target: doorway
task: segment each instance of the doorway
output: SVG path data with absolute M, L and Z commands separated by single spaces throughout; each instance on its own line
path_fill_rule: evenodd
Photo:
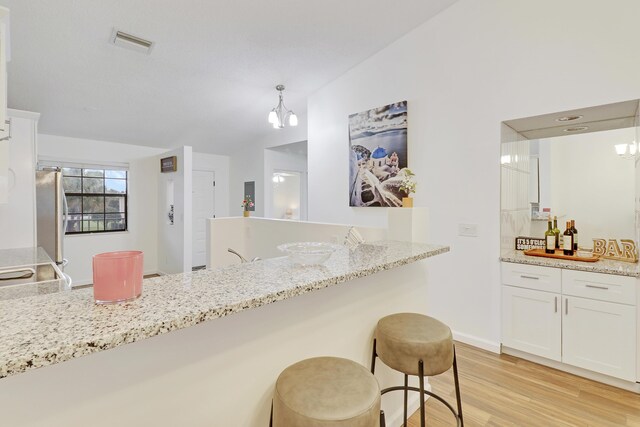
M 272 178 L 272 205 L 271 210 L 273 218 L 280 219 L 301 220 L 301 173 L 296 171 L 288 171 L 280 170 L 274 172 Z
M 206 259 L 207 251 L 206 245 L 207 239 L 206 233 L 207 231 L 206 222 L 208 218 L 215 218 L 215 172 L 211 171 L 194 170 L 192 181 L 192 201 L 193 205 L 192 214 L 193 218 L 192 259 L 193 269 L 204 268 L 208 260 Z

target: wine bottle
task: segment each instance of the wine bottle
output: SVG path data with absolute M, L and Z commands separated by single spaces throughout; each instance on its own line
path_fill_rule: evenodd
M 555 235 L 556 239 L 556 249 L 560 249 L 560 230 L 558 229 L 557 222 L 557 216 L 554 216 L 553 227 L 553 231 Z
M 573 247 L 574 251 L 577 251 L 578 249 L 578 231 L 575 227 L 575 220 L 571 220 L 571 230 L 573 234 Z
M 571 230 L 571 222 L 567 220 L 566 225 L 566 229 L 563 235 L 563 251 L 564 255 L 570 256 L 574 256 L 573 241 L 573 233 Z
M 552 228 L 552 224 L 550 218 L 548 221 L 548 229 L 545 233 L 545 253 L 551 254 L 555 253 L 556 245 L 556 236 Z

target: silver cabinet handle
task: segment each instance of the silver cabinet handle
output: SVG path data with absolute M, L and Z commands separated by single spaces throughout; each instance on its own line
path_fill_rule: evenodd
M 523 275 L 519 276 L 522 278 L 528 279 L 539 280 L 539 277 Z
M 586 284 L 585 287 L 597 289 L 608 290 L 609 288 L 605 286 L 600 286 L 596 285 Z
M 565 314 L 568 315 L 568 298 L 566 298 L 565 301 Z
M 558 297 L 556 297 L 558 296 L 554 297 L 555 301 L 555 304 L 554 313 L 557 313 L 558 309 Z

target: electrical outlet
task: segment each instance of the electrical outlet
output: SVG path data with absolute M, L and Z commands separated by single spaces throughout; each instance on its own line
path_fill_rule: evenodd
M 464 224 L 462 223 L 458 225 L 458 236 L 473 237 L 477 237 L 478 235 L 478 225 L 476 224 Z

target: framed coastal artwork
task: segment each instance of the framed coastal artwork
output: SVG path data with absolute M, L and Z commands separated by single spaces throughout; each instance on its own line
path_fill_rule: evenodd
M 408 166 L 407 141 L 407 101 L 401 101 L 381 107 L 358 113 L 349 116 L 349 201 L 351 207 L 402 207 L 402 198 L 407 195 L 400 189 L 404 175 L 403 169 Z

